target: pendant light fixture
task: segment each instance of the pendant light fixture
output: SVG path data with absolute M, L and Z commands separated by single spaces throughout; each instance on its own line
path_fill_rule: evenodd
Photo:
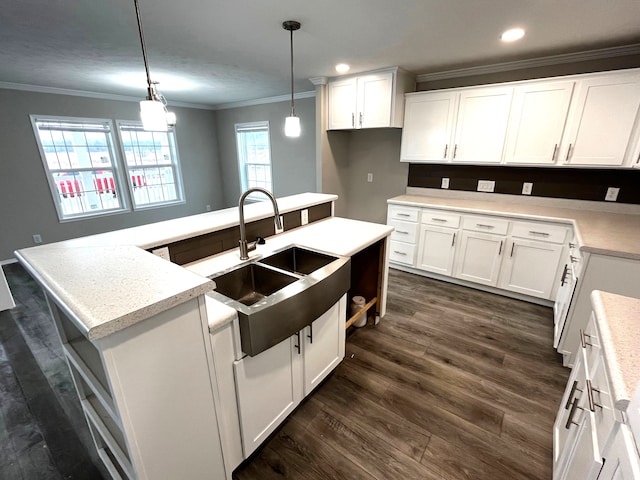
M 144 130 L 149 131 L 167 131 L 169 126 L 174 126 L 176 123 L 176 115 L 172 112 L 168 112 L 166 106 L 166 100 L 163 95 L 159 92 L 157 86 L 158 82 L 154 82 L 151 80 L 141 20 L 139 4 L 138 0 L 134 0 L 139 34 L 142 49 L 147 81 L 147 90 L 148 94 L 146 100 L 140 101 L 140 114 Z
M 294 63 L 293 54 L 293 32 L 300 29 L 302 23 L 292 20 L 284 21 L 282 25 L 284 29 L 290 31 L 290 55 L 291 93 L 291 109 L 290 116 L 286 117 L 284 130 L 287 137 L 299 137 L 301 132 L 300 119 L 295 115 L 294 100 L 294 82 L 293 67 Z

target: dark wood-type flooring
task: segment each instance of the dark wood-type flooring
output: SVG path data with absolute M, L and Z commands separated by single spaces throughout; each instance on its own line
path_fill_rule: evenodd
M 354 330 L 348 337 L 344 362 L 234 475 L 237 480 L 253 479 L 428 479 L 473 479 L 484 480 L 551 479 L 552 424 L 569 373 L 552 347 L 552 309 L 391 270 L 387 315 L 378 326 Z M 98 479 L 107 478 L 92 446 L 62 353 L 38 287 L 18 264 L 3 267 L 18 307 L 0 314 L 0 480 Z

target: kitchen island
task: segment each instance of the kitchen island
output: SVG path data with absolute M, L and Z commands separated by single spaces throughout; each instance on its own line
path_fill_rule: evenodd
M 224 383 L 233 362 L 244 354 L 236 349 L 226 353 L 216 350 L 215 333 L 225 330 L 229 339 L 238 340 L 236 311 L 206 295 L 215 286 L 207 276 L 241 263 L 236 249 L 187 262 L 186 269 L 148 251 L 160 249 L 160 254 L 177 252 L 191 256 L 200 248 L 202 237 L 238 227 L 238 210 L 230 209 L 16 251 L 16 257 L 44 289 L 63 344 L 63 348 L 100 456 L 114 478 L 231 478 L 231 472 L 243 458 L 238 429 L 225 401 L 236 396 L 234 384 Z M 285 218 L 285 233 L 267 236 L 266 243 L 252 253 L 252 258 L 286 245 L 296 244 L 334 254 L 351 256 L 352 262 L 375 263 L 377 301 L 375 315 L 383 316 L 385 308 L 387 267 L 386 240 L 392 229 L 386 226 L 332 217 L 332 202 L 338 197 L 319 194 L 302 194 L 277 200 L 281 213 Z M 261 202 L 247 206 L 245 213 L 248 233 L 269 223 L 270 205 Z M 197 248 L 183 249 L 183 242 L 199 236 Z M 309 225 L 301 226 L 304 209 L 309 211 Z M 229 364 L 214 364 L 224 357 Z M 317 206 L 326 214 L 316 216 Z

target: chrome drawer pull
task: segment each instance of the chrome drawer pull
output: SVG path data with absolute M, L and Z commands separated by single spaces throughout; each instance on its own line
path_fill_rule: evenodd
M 446 159 L 448 150 L 448 144 L 446 144 L 445 147 L 443 158 Z
M 586 380 L 587 397 L 589 406 L 589 410 L 592 412 L 595 412 L 595 409 L 593 397 L 593 389 L 590 378 Z
M 566 263 L 564 266 L 563 272 L 561 276 L 561 285 L 559 286 L 564 286 L 566 282 L 566 276 L 568 272 L 568 266 Z
M 410 214 L 402 213 L 396 213 L 397 216 L 408 217 L 412 216 Z
M 406 256 L 407 254 L 407 253 L 399 251 L 394 251 L 395 254 Z
M 584 410 L 582 409 L 583 408 L 578 406 L 578 400 L 576 399 L 573 403 L 567 421 L 564 428 L 568 429 L 570 428 L 572 424 L 579 425 L 578 423 L 574 422 L 573 421 L 573 417 L 575 413 L 576 409 Z
M 568 246 L 570 247 L 568 248 L 575 248 L 576 246 L 576 244 L 569 242 Z
M 581 346 L 582 348 L 586 348 L 587 345 L 591 346 L 595 346 L 593 344 L 586 341 L 586 337 L 592 338 L 591 337 L 591 335 L 587 334 L 581 329 L 580 328 L 579 333 Z
M 565 409 L 569 409 L 570 406 L 574 398 L 575 392 L 577 391 L 582 392 L 582 390 L 577 388 L 578 384 L 578 380 L 574 381 L 567 401 L 565 405 Z
M 410 232 L 396 230 L 396 233 L 401 234 L 408 235 L 409 233 Z
M 458 147 L 456 143 L 454 146 L 453 160 L 454 158 L 455 160 L 457 153 L 457 149 Z
M 578 263 L 580 259 L 577 257 L 570 255 L 570 259 L 571 263 Z
M 482 224 L 477 223 L 476 226 L 482 228 L 487 228 L 492 229 L 496 227 L 494 225 Z
M 535 231 L 531 231 L 530 229 L 529 234 L 533 235 L 537 235 L 541 236 L 548 237 L 550 234 L 546 232 Z
M 438 218 L 432 217 L 431 220 L 434 221 L 441 222 L 445 222 L 445 223 L 449 220 Z

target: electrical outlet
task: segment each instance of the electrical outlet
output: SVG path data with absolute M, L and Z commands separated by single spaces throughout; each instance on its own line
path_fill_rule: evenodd
M 441 188 L 444 189 L 448 189 L 449 187 L 449 183 L 450 179 L 445 177 L 443 177 L 441 183 Z
M 607 190 L 606 196 L 605 197 L 605 201 L 613 201 L 613 202 L 617 201 L 618 196 L 620 189 L 621 188 L 613 187 L 609 187 Z
M 32 236 L 34 244 L 41 244 L 42 242 L 42 238 L 40 234 L 35 234 Z
M 305 209 L 301 210 L 301 225 L 307 225 L 308 223 L 308 209 Z
M 211 205 L 207 204 L 206 206 L 206 210 L 207 212 L 211 211 Z
M 484 192 L 494 192 L 495 185 L 495 181 L 489 180 L 478 180 L 478 182 L 477 191 Z
M 372 183 L 373 181 L 373 173 L 368 173 L 367 176 L 367 182 Z
M 533 183 L 529 182 L 524 182 L 523 185 L 522 190 L 522 194 L 525 195 L 531 195 L 532 191 Z
M 284 230 L 284 219 L 282 215 L 280 217 L 280 223 L 282 227 L 282 228 L 278 229 L 276 225 L 275 228 L 275 234 L 278 234 L 283 232 Z

